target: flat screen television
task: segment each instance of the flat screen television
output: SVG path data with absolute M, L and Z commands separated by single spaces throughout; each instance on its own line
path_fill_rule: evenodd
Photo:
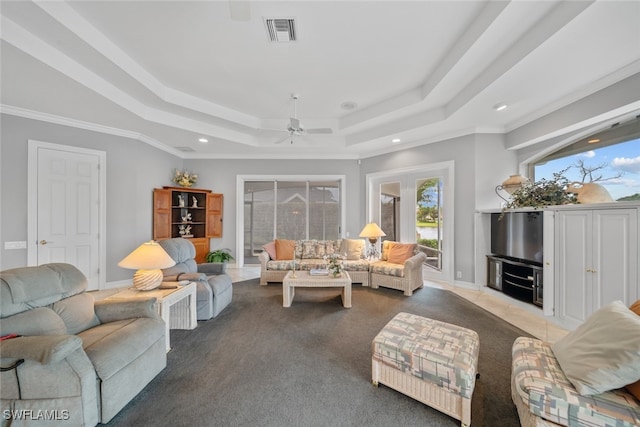
M 491 213 L 491 250 L 492 254 L 520 261 L 524 261 L 541 265 L 543 260 L 543 214 L 539 211 L 534 212 L 505 212 L 503 216 L 499 213 Z

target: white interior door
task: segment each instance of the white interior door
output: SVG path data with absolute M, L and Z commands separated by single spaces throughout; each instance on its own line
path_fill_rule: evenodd
M 82 271 L 88 279 L 89 290 L 100 289 L 102 283 L 101 268 L 102 253 L 101 234 L 102 219 L 101 210 L 101 165 L 104 156 L 99 152 L 95 153 L 68 147 L 54 146 L 37 142 L 30 154 L 30 161 L 36 164 L 37 176 L 34 180 L 35 184 L 33 199 L 36 205 L 36 216 L 30 224 L 35 225 L 29 243 L 34 245 L 35 265 L 58 262 L 72 264 Z

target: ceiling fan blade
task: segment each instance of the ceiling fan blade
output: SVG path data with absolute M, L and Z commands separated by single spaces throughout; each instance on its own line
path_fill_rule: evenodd
M 332 134 L 332 129 L 330 128 L 314 128 L 312 129 L 306 129 L 305 132 L 309 134 Z
M 274 144 L 281 144 L 287 141 L 292 141 L 293 136 L 291 135 L 287 135 L 286 137 L 282 139 L 275 142 Z
M 251 15 L 250 10 L 250 2 L 245 0 L 228 0 L 230 15 L 231 19 L 235 21 L 249 21 Z

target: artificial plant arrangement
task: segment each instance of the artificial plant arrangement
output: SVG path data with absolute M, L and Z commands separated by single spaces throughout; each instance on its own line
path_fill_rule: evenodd
M 174 183 L 183 187 L 190 187 L 196 184 L 198 178 L 198 174 L 191 173 L 185 170 L 183 171 L 176 169 L 172 180 Z
M 208 252 L 205 258 L 208 263 L 213 263 L 215 262 L 220 263 L 224 263 L 232 260 L 235 258 L 231 254 L 230 249 L 226 248 L 222 249 L 218 249 L 213 251 Z
M 529 182 L 524 183 L 522 186 L 512 193 L 511 198 L 503 210 L 527 207 L 539 208 L 547 206 L 570 204 L 577 203 L 576 194 L 565 191 L 569 185 L 569 181 L 563 174 L 570 168 L 566 168 L 558 172 L 554 173 L 551 180 L 542 179 L 533 183 Z
M 337 253 L 331 253 L 333 254 L 323 256 L 324 260 L 327 264 L 327 270 L 331 273 L 333 277 L 338 277 L 343 270 L 343 266 L 342 261 L 344 257 Z

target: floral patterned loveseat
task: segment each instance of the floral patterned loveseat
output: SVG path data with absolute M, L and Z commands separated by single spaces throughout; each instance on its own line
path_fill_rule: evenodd
M 577 427 L 628 427 L 640 425 L 640 324 L 640 300 L 627 309 L 621 301 L 614 301 L 595 312 L 579 327 L 553 344 L 533 338 L 520 337 L 515 340 L 512 350 L 511 394 L 523 427 L 556 427 L 560 426 Z
M 261 266 L 260 285 L 266 285 L 270 282 L 282 282 L 286 274 L 293 269 L 294 256 L 296 269 L 307 270 L 318 268 L 326 268 L 326 261 L 323 257 L 338 253 L 343 257 L 342 263 L 344 268 L 348 273 L 353 283 L 360 283 L 364 286 L 369 286 L 369 262 L 365 257 L 365 241 L 360 239 L 340 239 L 336 240 L 276 240 L 264 246 L 264 250 L 259 256 Z M 293 246 L 293 254 L 278 254 L 276 248 L 280 249 L 287 244 Z

